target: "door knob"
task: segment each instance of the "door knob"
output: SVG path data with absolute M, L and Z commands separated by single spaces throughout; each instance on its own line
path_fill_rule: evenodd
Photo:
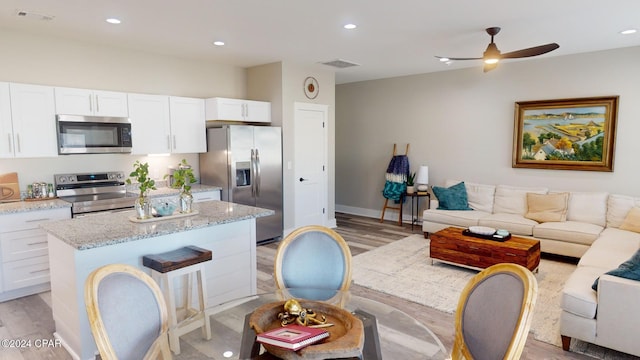
M 299 179 L 300 182 L 307 181 L 309 180 L 307 179 L 305 179 L 301 177 Z

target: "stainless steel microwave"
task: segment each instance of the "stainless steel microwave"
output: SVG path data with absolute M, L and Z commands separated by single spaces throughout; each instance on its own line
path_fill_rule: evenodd
M 113 153 L 130 153 L 132 148 L 131 123 L 129 118 L 89 116 L 66 115 L 57 115 L 58 154 L 80 154 Z

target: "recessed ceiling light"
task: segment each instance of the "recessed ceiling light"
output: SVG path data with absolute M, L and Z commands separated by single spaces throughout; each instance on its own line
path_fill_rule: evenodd
M 627 30 L 620 31 L 620 34 L 626 35 L 633 34 L 637 32 L 637 29 L 625 29 Z
M 357 25 L 350 23 L 345 25 L 344 24 L 344 28 L 350 30 L 357 28 Z
M 107 21 L 105 22 L 107 22 L 111 24 L 119 24 L 122 22 L 119 19 L 115 18 L 109 18 L 105 20 Z
M 222 41 L 214 41 L 213 44 L 217 46 L 223 46 L 226 44 Z

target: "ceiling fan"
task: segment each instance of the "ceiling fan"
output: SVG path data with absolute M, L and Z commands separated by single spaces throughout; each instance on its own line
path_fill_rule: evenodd
M 484 60 L 483 72 L 487 72 L 496 68 L 499 61 L 503 59 L 523 58 L 536 56 L 544 54 L 559 48 L 558 43 L 551 43 L 534 47 L 519 50 L 502 54 L 494 42 L 494 36 L 500 32 L 501 28 L 499 27 L 491 27 L 486 29 L 486 31 L 491 37 L 491 42 L 483 54 L 483 57 L 469 58 L 458 58 L 439 56 L 435 56 L 442 61 L 455 60 Z

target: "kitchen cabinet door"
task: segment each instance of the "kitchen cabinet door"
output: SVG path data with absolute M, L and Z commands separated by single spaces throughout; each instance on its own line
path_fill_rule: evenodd
M 169 97 L 160 95 L 132 94 L 128 94 L 129 113 L 129 117 L 131 121 L 132 133 L 132 154 L 151 154 L 170 153 L 172 149 L 171 136 L 171 121 L 169 103 Z
M 54 157 L 58 155 L 57 146 L 57 137 L 55 115 L 54 87 L 10 83 L 11 112 L 13 131 L 14 154 L 16 158 L 39 157 Z
M 127 93 L 72 88 L 56 87 L 55 90 L 56 112 L 61 114 L 92 116 L 128 117 L 127 97 Z
M 169 97 L 170 106 L 171 128 L 171 153 L 199 153 L 206 152 L 206 147 L 205 104 L 204 99 L 177 97 Z
M 13 131 L 10 102 L 10 92 L 8 83 L 0 82 L 0 158 L 10 158 L 14 157 Z
M 205 104 L 206 110 L 206 120 L 238 121 L 256 123 L 271 123 L 271 102 L 223 98 L 211 98 L 206 100 Z

